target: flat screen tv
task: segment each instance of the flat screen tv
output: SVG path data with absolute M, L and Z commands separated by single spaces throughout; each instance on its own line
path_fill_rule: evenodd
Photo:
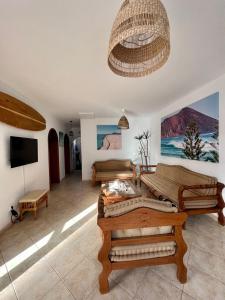
M 10 136 L 10 154 L 11 168 L 33 163 L 38 161 L 38 143 L 37 139 Z

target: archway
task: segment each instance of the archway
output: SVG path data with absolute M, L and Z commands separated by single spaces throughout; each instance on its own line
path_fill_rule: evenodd
M 65 174 L 67 174 L 65 175 L 70 174 L 70 143 L 69 138 L 67 134 L 65 134 L 64 137 L 64 151 L 65 167 Z
M 50 185 L 54 184 L 55 183 L 59 183 L 60 181 L 59 161 L 59 154 L 58 135 L 54 128 L 50 129 L 48 136 L 48 140 L 49 158 L 49 173 Z

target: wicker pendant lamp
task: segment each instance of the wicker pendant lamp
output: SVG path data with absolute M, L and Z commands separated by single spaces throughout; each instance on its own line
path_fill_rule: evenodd
M 127 117 L 125 115 L 125 109 L 122 109 L 122 112 L 123 114 L 118 123 L 118 128 L 121 129 L 129 129 L 129 123 Z
M 118 13 L 112 29 L 109 46 L 108 64 L 112 71 L 118 75 L 128 77 L 140 77 L 149 74 L 163 66 L 166 62 L 170 53 L 170 34 L 169 23 L 166 11 L 162 3 L 158 0 L 125 0 L 122 5 Z

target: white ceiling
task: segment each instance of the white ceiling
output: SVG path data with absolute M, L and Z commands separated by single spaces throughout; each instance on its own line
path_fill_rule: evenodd
M 171 27 L 171 42 L 172 50 L 169 60 L 166 65 L 156 72 L 146 77 L 136 79 L 120 77 L 112 73 L 107 64 L 108 41 L 113 21 L 122 1 L 118 0 L 7 0 L 0 0 L 0 80 L 25 96 L 36 101 L 45 103 L 53 113 L 65 121 L 79 117 L 78 112 L 94 112 L 97 117 L 117 116 L 121 114 L 121 108 L 125 108 L 133 115 L 143 115 L 157 110 L 225 72 L 225 0 L 162 0 L 167 11 Z

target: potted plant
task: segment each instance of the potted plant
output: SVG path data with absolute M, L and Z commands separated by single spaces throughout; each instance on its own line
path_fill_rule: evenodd
M 151 135 L 149 130 L 146 130 L 141 134 L 134 137 L 139 143 L 138 153 L 141 159 L 141 164 L 147 167 L 150 163 L 150 152 L 149 154 L 150 139 Z

